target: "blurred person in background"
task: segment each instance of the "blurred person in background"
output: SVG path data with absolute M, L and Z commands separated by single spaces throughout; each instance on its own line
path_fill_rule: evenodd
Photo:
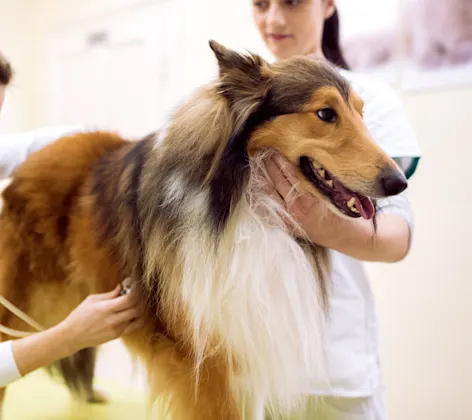
M 306 232 L 313 243 L 329 248 L 333 265 L 331 298 L 326 350 L 330 383 L 329 387 L 315 379 L 310 395 L 324 397 L 324 404 L 313 407 L 306 419 L 339 420 L 386 420 L 387 414 L 384 402 L 376 316 L 373 295 L 363 265 L 363 261 L 394 263 L 400 261 L 408 254 L 413 234 L 413 213 L 406 191 L 392 198 L 378 200 L 377 230 L 373 229 L 372 223 L 361 218 L 347 220 L 327 211 L 325 205 L 314 196 L 303 192 L 294 202 L 292 193 L 297 183 L 297 169 L 279 154 L 275 154 L 265 162 L 274 194 L 280 195 L 289 211 Z M 252 0 L 253 18 L 262 39 L 276 60 L 302 55 L 332 62 L 364 101 L 364 121 L 373 139 L 392 157 L 399 163 L 408 178 L 415 172 L 420 155 L 416 138 L 403 109 L 400 99 L 391 87 L 371 77 L 351 72 L 340 48 L 340 23 L 335 0 Z
M 0 136 L 0 187 L 2 181 L 9 177 L 16 166 L 25 160 L 27 156 L 62 136 L 83 129 L 83 127 L 75 126 L 53 126 L 25 132 Z M 0 53 L 0 118 L 1 116 L 1 111 L 5 101 L 7 86 L 13 81 L 14 72 L 10 62 Z

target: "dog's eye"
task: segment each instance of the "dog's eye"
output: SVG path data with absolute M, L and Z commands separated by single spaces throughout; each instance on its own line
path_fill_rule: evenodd
M 337 115 L 335 111 L 333 109 L 329 108 L 325 108 L 318 111 L 317 112 L 317 116 L 322 120 L 329 123 L 335 123 L 337 120 Z

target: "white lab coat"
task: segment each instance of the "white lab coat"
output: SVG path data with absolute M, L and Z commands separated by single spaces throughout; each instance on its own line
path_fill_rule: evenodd
M 0 136 L 0 180 L 8 178 L 16 167 L 25 160 L 27 156 L 40 149 L 62 136 L 83 130 L 86 127 L 78 126 L 51 126 L 20 133 Z

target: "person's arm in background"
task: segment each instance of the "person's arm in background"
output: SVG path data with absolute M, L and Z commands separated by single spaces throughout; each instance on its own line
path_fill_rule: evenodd
M 49 329 L 18 340 L 0 343 L 0 387 L 3 387 L 19 379 L 23 376 L 39 368 L 49 365 L 55 361 L 69 356 L 83 348 L 98 346 L 123 335 L 127 335 L 141 327 L 142 323 L 140 308 L 134 292 L 120 297 L 120 285 L 113 292 L 89 296 L 62 322 Z
M 26 132 L 22 133 L 0 136 L 0 180 L 5 179 L 11 176 L 16 167 L 20 165 L 29 155 L 39 150 L 63 136 L 84 130 L 84 127 L 76 126 L 52 126 Z
M 0 181 L 10 177 L 17 166 L 21 164 L 30 154 L 44 147 L 64 135 L 83 130 L 81 126 L 52 126 L 22 133 L 7 135 L 0 135 Z M 0 50 L 0 113 L 4 103 L 6 91 L 14 77 L 14 71 L 9 61 L 4 57 Z M 2 188 L 6 184 L 0 184 L 0 193 Z

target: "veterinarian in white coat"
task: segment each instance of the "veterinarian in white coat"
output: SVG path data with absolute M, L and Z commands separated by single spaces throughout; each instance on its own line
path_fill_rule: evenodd
M 292 193 L 289 210 L 307 233 L 313 242 L 330 248 L 333 262 L 332 279 L 333 283 L 327 349 L 331 385 L 329 389 L 315 382 L 312 391 L 313 395 L 327 397 L 324 404 L 314 409 L 308 418 L 328 420 L 386 420 L 387 416 L 384 404 L 377 330 L 377 323 L 372 292 L 361 261 L 395 262 L 402 260 L 408 253 L 413 232 L 413 216 L 406 191 L 399 196 L 378 201 L 379 212 L 377 217 L 378 227 L 375 235 L 371 223 L 362 219 L 346 220 L 326 210 L 324 204 L 311 195 L 303 194 L 294 203 Z M 364 120 L 374 140 L 392 157 L 396 158 L 408 177 L 414 173 L 420 154 L 414 134 L 406 117 L 400 100 L 390 87 L 369 77 L 349 71 L 339 45 L 339 22 L 334 0 L 253 0 L 253 14 L 256 25 L 265 43 L 276 59 L 288 58 L 293 55 L 309 55 L 326 59 L 337 65 L 365 103 Z M 289 192 L 297 185 L 296 169 L 280 155 L 276 155 L 265 163 L 271 180 L 280 196 L 288 201 Z
M 104 294 L 91 295 L 86 299 L 61 323 L 47 330 L 13 341 L 7 341 L 0 343 L 0 387 L 3 387 L 20 378 L 24 375 L 43 366 L 48 366 L 55 361 L 71 355 L 84 348 L 97 346 L 140 328 L 139 305 L 133 292 L 120 297 L 121 286 L 117 286 L 115 290 Z M 14 168 L 24 160 L 29 154 L 61 136 L 77 129 L 73 127 L 56 127 L 27 133 L 0 138 L 0 194 L 3 188 L 1 183 L 10 175 Z M 10 82 L 13 73 L 10 64 L 0 55 L 0 112 L 3 105 L 6 87 Z

